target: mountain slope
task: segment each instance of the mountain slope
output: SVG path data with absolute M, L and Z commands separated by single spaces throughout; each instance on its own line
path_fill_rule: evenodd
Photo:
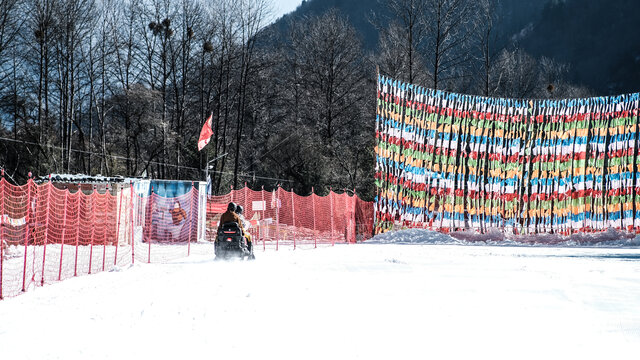
M 640 16 L 640 2 L 633 0 L 594 0 L 590 1 L 568 0 L 566 1 L 551 1 L 544 8 L 539 20 L 528 34 L 520 40 L 521 46 L 535 56 L 546 56 L 570 65 L 569 80 L 575 82 L 584 84 L 602 94 L 613 94 L 640 91 L 640 43 L 637 39 L 640 29 L 637 20 Z
M 640 18 L 640 2 L 633 0 L 534 0 L 530 1 L 512 0 L 496 0 L 496 16 L 497 48 L 518 46 L 536 57 L 545 56 L 569 65 L 568 81 L 587 86 L 597 93 L 604 95 L 640 91 L 640 43 L 635 38 L 640 29 L 636 19 Z M 292 19 L 318 15 L 332 8 L 336 8 L 347 17 L 361 35 L 362 42 L 366 50 L 375 51 L 377 46 L 378 32 L 369 20 L 374 13 L 383 18 L 387 10 L 384 1 L 360 0 L 309 0 L 303 2 L 295 11 L 283 17 L 274 24 L 282 32 L 286 31 L 288 22 Z

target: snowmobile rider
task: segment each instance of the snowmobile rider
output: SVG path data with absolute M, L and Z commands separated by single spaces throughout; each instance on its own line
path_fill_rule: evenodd
M 221 215 L 221 217 L 219 223 L 218 231 L 219 231 L 222 225 L 226 223 L 234 222 L 238 224 L 244 235 L 244 232 L 243 223 L 239 216 L 235 212 L 237 208 L 236 204 L 232 202 L 230 202 L 227 207 L 227 211 Z
M 231 222 L 237 223 L 240 229 L 247 240 L 247 250 L 252 254 L 252 245 L 250 236 L 246 236 L 249 234 L 245 230 L 243 226 L 243 222 L 236 212 L 238 207 L 235 203 L 231 202 L 228 205 L 227 210 L 221 217 L 219 223 L 218 232 L 223 224 Z M 216 240 L 216 246 L 217 244 L 217 238 Z
M 237 205 L 235 213 L 237 214 L 240 219 L 242 223 L 243 234 L 247 240 L 248 251 L 251 253 L 252 251 L 252 239 L 251 235 L 247 231 L 250 227 L 250 223 L 246 220 L 243 214 L 243 208 L 241 205 Z

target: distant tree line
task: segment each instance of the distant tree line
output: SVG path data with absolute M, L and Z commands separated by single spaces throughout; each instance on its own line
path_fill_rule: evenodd
M 381 32 L 378 50 L 371 54 L 365 54 L 356 29 L 335 9 L 319 16 L 292 20 L 284 34 L 268 24 L 270 4 L 268 0 L 0 0 L 0 163 L 8 180 L 23 184 L 29 171 L 39 176 L 53 172 L 135 176 L 169 179 L 204 180 L 208 164 L 214 193 L 226 193 L 230 186 L 273 187 L 279 184 L 300 194 L 325 193 L 331 188 L 354 190 L 369 200 L 373 195 L 376 64 L 386 75 L 435 88 L 491 96 L 522 97 L 570 97 L 587 95 L 588 91 L 562 80 L 567 67 L 548 58 L 536 59 L 518 49 L 494 49 L 495 3 L 491 0 L 385 0 L 387 11 L 372 19 Z M 213 138 L 201 153 L 195 146 L 202 124 L 213 113 Z
M 590 96 L 589 89 L 568 83 L 565 79 L 569 66 L 544 57 L 537 59 L 528 54 L 517 46 L 517 41 L 507 42 L 508 46 L 502 45 L 497 30 L 499 23 L 508 20 L 497 18 L 498 7 L 502 5 L 500 0 L 385 0 L 387 12 L 372 17 L 375 24 L 387 24 L 379 27 L 380 34 L 379 51 L 376 60 L 387 75 L 410 82 L 416 82 L 432 88 L 493 97 L 526 98 L 561 98 Z

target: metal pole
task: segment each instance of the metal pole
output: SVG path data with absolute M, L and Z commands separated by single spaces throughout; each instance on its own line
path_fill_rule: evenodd
M 209 175 L 209 169 L 210 163 L 219 159 L 229 154 L 227 153 L 223 153 L 225 154 L 220 155 L 215 158 L 211 160 L 208 160 L 209 155 L 207 152 L 207 160 L 205 172 L 205 181 L 209 182 L 208 181 Z
M 205 182 L 207 182 L 208 184 L 209 174 L 209 154 L 207 150 L 206 154 L 206 158 L 205 173 Z

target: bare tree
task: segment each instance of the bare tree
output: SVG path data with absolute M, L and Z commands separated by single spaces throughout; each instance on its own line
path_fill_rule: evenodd
M 427 43 L 424 49 L 430 67 L 433 88 L 437 89 L 441 88 L 444 82 L 458 79 L 466 76 L 464 66 L 468 64 L 471 58 L 469 49 L 474 15 L 475 15 L 474 4 L 473 0 L 426 0 L 426 21 L 428 28 Z
M 569 72 L 569 65 L 561 63 L 547 57 L 543 57 L 538 61 L 539 73 L 538 85 L 535 92 L 535 96 L 541 98 L 567 98 L 590 97 L 595 95 L 590 90 L 583 86 L 579 86 L 569 83 L 565 78 Z
M 405 80 L 412 83 L 426 84 L 432 77 L 427 69 L 423 58 L 415 44 L 407 40 L 407 35 L 405 30 L 401 25 L 396 22 L 392 22 L 381 34 L 378 46 L 379 50 L 377 60 L 382 72 L 394 78 Z
M 110 41 L 113 53 L 112 58 L 112 70 L 115 80 L 109 84 L 112 88 L 111 93 L 117 93 L 119 89 L 128 94 L 132 87 L 142 76 L 144 60 L 141 56 L 140 37 L 137 26 L 138 12 L 139 8 L 134 1 L 126 0 L 114 0 L 111 7 L 103 9 L 108 28 L 108 37 Z M 139 147 L 135 146 L 136 138 L 134 131 L 135 119 L 130 110 L 131 106 L 124 106 L 120 114 L 125 133 L 124 142 L 125 167 L 127 174 L 137 175 L 140 156 Z M 127 101 L 131 98 L 127 96 L 123 99 Z
M 378 25 L 380 32 L 381 65 L 384 72 L 401 79 L 405 79 L 410 83 L 415 83 L 420 74 L 424 74 L 424 65 L 422 51 L 429 27 L 427 21 L 427 7 L 428 3 L 424 0 L 390 0 L 385 2 L 387 8 L 391 16 L 391 19 L 378 20 L 379 23 L 389 23 L 387 28 Z
M 83 129 L 78 112 L 79 104 L 78 100 L 79 72 L 81 61 L 81 45 L 87 39 L 92 27 L 92 22 L 95 17 L 95 3 L 91 0 L 66 0 L 58 3 L 54 11 L 56 22 L 55 52 L 56 70 L 56 78 L 54 82 L 58 93 L 58 111 L 61 151 L 61 169 L 69 172 L 71 168 L 71 150 L 74 127 L 83 139 Z
M 5 90 L 0 90 L 1 103 L 2 107 L 7 109 L 12 115 L 13 124 L 12 127 L 13 136 L 17 141 L 18 124 L 20 108 L 24 106 L 21 99 L 22 91 L 18 87 L 19 68 L 17 62 L 17 36 L 22 28 L 22 24 L 18 20 L 18 12 L 21 4 L 14 0 L 0 0 L 0 63 L 5 65 L 0 67 L 0 83 Z M 5 125 L 0 121 L 0 130 Z M 8 56 L 7 52 L 12 54 Z
M 195 39 L 195 27 L 202 21 L 200 15 L 202 10 L 198 4 L 192 0 L 182 0 L 181 5 L 180 23 L 176 26 L 180 29 L 177 49 L 173 54 L 171 63 L 172 69 L 172 82 L 174 101 L 174 112 L 175 116 L 174 127 L 176 132 L 175 151 L 176 177 L 180 178 L 181 174 L 180 169 L 182 163 L 183 153 L 187 151 L 190 147 L 184 146 L 186 113 L 188 99 L 187 94 L 189 88 L 193 77 L 190 70 L 193 59 L 193 51 L 192 46 Z
M 231 0 L 219 0 L 215 13 L 212 17 L 214 22 L 217 26 L 212 35 L 213 39 L 213 49 L 212 56 L 214 56 L 211 74 L 211 83 L 216 84 L 209 92 L 213 94 L 214 136 L 213 145 L 214 155 L 213 167 L 214 171 L 212 181 L 217 194 L 220 190 L 223 176 L 228 157 L 227 147 L 231 145 L 227 140 L 227 132 L 229 131 L 232 106 L 235 97 L 232 91 L 232 64 L 235 58 L 236 18 L 236 3 Z
M 490 91 L 492 96 L 519 98 L 526 98 L 532 96 L 538 84 L 538 78 L 537 63 L 535 59 L 521 49 L 511 50 L 503 50 L 498 56 L 490 77 L 492 78 L 491 83 L 496 85 Z
M 18 20 L 19 16 L 17 12 L 20 10 L 20 5 L 19 1 L 13 0 L 0 0 L 0 59 L 4 59 L 4 54 L 6 50 L 13 46 L 17 36 L 21 28 L 21 24 Z M 0 82 L 5 77 L 9 75 L 0 70 Z
M 29 113 L 33 106 L 28 96 L 25 76 L 21 66 L 20 45 L 16 33 L 21 30 L 22 26 L 19 21 L 14 21 L 15 11 L 19 10 L 16 4 L 9 4 L 1 1 L 0 6 L 0 62 L 3 66 L 0 66 L 0 136 L 13 139 L 13 142 L 1 141 L 0 146 L 0 167 L 5 173 L 8 178 L 14 181 L 19 168 L 30 163 L 31 154 L 28 147 L 21 146 L 18 141 L 27 139 L 32 141 L 38 139 L 33 136 L 33 128 L 29 122 Z
M 256 69 L 254 60 L 256 43 L 258 34 L 265 26 L 265 19 L 268 17 L 270 9 L 266 0 L 241 0 L 238 10 L 239 12 L 239 25 L 238 38 L 240 49 L 239 95 L 237 99 L 236 120 L 235 145 L 234 177 L 233 180 L 234 188 L 238 188 L 238 173 L 239 169 L 242 139 L 245 123 L 247 92 L 247 88 L 251 77 L 254 73 Z
M 496 43 L 495 19 L 496 15 L 496 11 L 495 0 L 478 0 L 478 4 L 477 9 L 478 13 L 477 20 L 474 25 L 478 36 L 477 41 L 480 52 L 480 60 L 482 64 L 482 77 L 481 81 L 482 95 L 489 96 L 491 68 L 494 62 L 495 54 L 494 44 Z
M 359 149 L 360 139 L 356 134 L 363 129 L 366 111 L 365 106 L 367 79 L 373 74 L 366 72 L 364 58 L 359 39 L 353 27 L 337 11 L 330 11 L 318 17 L 305 19 L 294 24 L 290 32 L 290 46 L 283 58 L 288 58 L 279 74 L 286 74 L 285 86 L 296 85 L 288 91 L 289 101 L 293 106 L 288 111 L 288 119 L 286 126 L 300 131 L 287 131 L 276 137 L 280 139 L 270 147 L 282 146 L 270 153 L 269 160 L 276 163 L 281 173 L 296 180 L 308 192 L 312 186 L 318 186 L 323 183 L 332 182 L 336 185 L 351 186 L 363 159 L 349 150 Z
M 37 98 L 37 116 L 36 121 L 38 129 L 38 143 L 44 145 L 40 150 L 39 154 L 44 153 L 47 157 L 50 149 L 46 146 L 52 143 L 53 135 L 48 133 L 54 128 L 49 122 L 49 92 L 50 88 L 49 84 L 50 78 L 49 73 L 51 65 L 51 50 L 53 42 L 54 24 L 54 20 L 53 7 L 50 0 L 31 0 L 26 4 L 25 9 L 30 16 L 28 19 L 28 26 L 33 33 L 25 33 L 24 43 L 33 48 L 37 59 L 37 84 L 36 88 Z M 38 155 L 36 167 L 40 172 L 41 157 Z

